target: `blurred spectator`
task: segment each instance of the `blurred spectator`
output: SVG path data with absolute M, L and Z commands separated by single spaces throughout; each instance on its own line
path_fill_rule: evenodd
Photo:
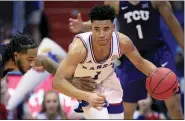
M 153 111 L 152 108 L 152 102 L 153 104 L 152 99 L 148 94 L 147 98 L 142 100 L 138 101 L 139 111 L 136 111 L 134 115 L 134 118 L 140 120 L 155 120 L 166 119 L 164 115 L 164 114 L 157 112 Z
M 13 37 L 9 36 L 7 37 L 3 40 L 1 44 L 8 44 L 11 40 L 11 38 Z
M 8 79 L 6 75 L 5 77 L 0 80 L 0 120 L 3 120 L 8 119 L 8 112 L 6 108 L 7 103 L 10 97 L 9 93 L 8 92 Z M 7 44 L 9 43 L 9 39 L 4 39 L 6 40 L 3 40 L 1 44 Z M 1 24 L 1 20 L 0 22 L 0 31 L 1 29 L 0 33 L 1 32 L 0 36 L 2 37 L 3 36 L 2 34 L 3 30 L 2 32 L 3 29 Z M 0 38 L 3 39 L 5 38 Z
M 1 103 L 0 104 L 0 120 L 6 120 L 8 116 L 8 111 L 6 109 L 5 105 Z
M 184 53 L 180 47 L 177 47 L 177 49 L 176 53 L 177 53 L 175 58 L 177 71 L 178 75 L 180 78 L 183 77 L 184 77 Z
M 176 11 L 184 11 L 184 1 L 170 1 L 172 5 L 173 10 Z
M 3 19 L 0 18 L 0 43 L 1 43 L 5 40 L 3 39 L 9 38 L 9 37 L 11 34 L 12 29 L 9 24 L 4 22 Z
M 8 80 L 6 75 L 5 77 L 0 80 L 0 120 L 4 120 L 8 119 L 8 112 L 6 108 L 7 103 L 10 95 L 8 93 Z
M 65 113 L 62 109 L 61 106 L 58 93 L 52 90 L 45 92 L 44 94 L 42 106 L 41 111 L 37 116 L 36 118 L 39 119 L 46 119 L 50 120 L 61 119 L 67 119 L 67 117 Z
M 31 13 L 28 18 L 28 22 L 27 33 L 29 33 L 36 42 L 38 46 L 39 45 L 41 41 L 44 37 L 49 37 L 49 27 L 47 17 L 44 12 L 39 10 L 36 10 L 32 12 Z
M 33 119 L 30 108 L 29 107 L 27 103 L 30 97 L 30 93 L 26 95 L 24 100 L 19 104 L 14 112 L 14 119 L 21 120 Z
M 29 33 L 36 42 L 38 46 L 39 45 L 41 41 L 41 34 L 39 30 L 39 26 L 41 19 L 41 11 L 37 10 L 38 11 L 33 11 L 29 16 L 28 20 L 28 24 L 29 32 L 28 30 Z
M 1 96 L 0 101 L 0 102 L 6 106 L 10 96 L 8 92 L 8 79 L 6 75 L 3 79 L 2 77 L 0 84 L 1 82 L 0 88 L 1 90 L 0 95 L 1 93 L 0 98 Z
M 183 108 L 184 106 L 184 54 L 183 50 L 179 47 L 177 47 L 177 51 L 176 52 L 177 54 L 175 58 L 176 62 L 177 73 L 178 75 L 180 85 L 181 93 L 181 103 Z M 183 109 L 183 114 L 184 112 L 184 107 Z

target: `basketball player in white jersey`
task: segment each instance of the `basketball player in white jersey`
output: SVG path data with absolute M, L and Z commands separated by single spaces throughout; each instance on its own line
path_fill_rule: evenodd
M 53 80 L 53 87 L 62 93 L 71 96 L 75 95 L 82 99 L 87 101 L 83 106 L 83 110 L 85 115 L 87 119 L 123 119 L 123 109 L 119 109 L 123 106 L 121 105 L 117 107 L 115 105 L 118 105 L 122 103 L 123 90 L 122 89 L 119 81 L 114 71 L 113 66 L 114 61 L 122 55 L 124 54 L 138 69 L 146 75 L 149 75 L 156 67 L 155 65 L 141 57 L 137 50 L 130 39 L 126 36 L 118 32 L 114 31 L 113 21 L 115 17 L 115 9 L 108 5 L 97 5 L 90 10 L 89 16 L 92 23 L 92 27 L 91 32 L 88 32 L 76 35 L 71 44 L 69 48 L 69 51 L 65 59 L 61 62 Z M 75 77 L 91 77 L 98 85 L 98 86 L 95 92 L 98 93 L 102 93 L 106 98 L 105 105 L 102 105 L 102 100 L 96 105 L 91 106 L 90 100 L 86 99 L 86 94 L 84 90 L 79 93 L 72 94 L 72 90 L 74 92 L 75 88 L 66 84 L 67 79 L 69 81 Z M 115 108 L 110 107 L 110 105 L 114 105 Z

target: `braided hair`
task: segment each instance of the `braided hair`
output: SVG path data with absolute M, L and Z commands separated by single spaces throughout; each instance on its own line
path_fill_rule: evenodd
M 26 53 L 28 49 L 33 49 L 37 47 L 36 43 L 35 42 L 31 37 L 27 36 L 22 33 L 18 32 L 15 36 L 13 36 L 9 44 L 7 45 L 6 58 L 8 60 L 11 58 L 14 62 L 15 64 L 14 53 L 15 52 L 22 53 Z

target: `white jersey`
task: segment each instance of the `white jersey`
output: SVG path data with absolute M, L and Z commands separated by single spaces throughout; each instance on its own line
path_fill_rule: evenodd
M 74 74 L 74 77 L 80 77 L 91 76 L 98 84 L 110 77 L 114 72 L 114 61 L 118 59 L 119 58 L 121 54 L 120 53 L 120 49 L 118 36 L 116 32 L 113 32 L 112 34 L 111 47 L 110 54 L 107 60 L 103 61 L 105 62 L 98 63 L 95 58 L 92 47 L 92 32 L 88 32 L 84 33 L 76 35 L 76 37 L 80 38 L 84 45 L 87 51 L 87 53 L 85 61 L 82 63 L 80 63 L 78 64 Z

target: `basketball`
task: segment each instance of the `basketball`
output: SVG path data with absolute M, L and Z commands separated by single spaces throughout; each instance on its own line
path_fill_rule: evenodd
M 153 98 L 160 100 L 164 100 L 169 98 L 175 94 L 177 89 L 178 89 L 178 80 L 176 74 L 174 72 L 167 68 L 160 67 L 155 70 L 147 77 L 146 82 L 146 88 L 147 90 Z

